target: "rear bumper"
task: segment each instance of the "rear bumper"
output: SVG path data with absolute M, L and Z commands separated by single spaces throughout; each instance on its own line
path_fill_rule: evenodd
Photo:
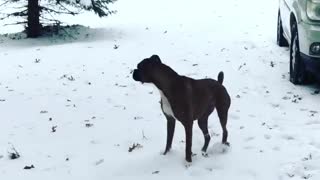
M 312 57 L 305 54 L 304 53 L 300 53 L 300 55 L 305 65 L 307 71 L 311 72 L 313 74 L 319 79 L 320 79 L 320 57 Z

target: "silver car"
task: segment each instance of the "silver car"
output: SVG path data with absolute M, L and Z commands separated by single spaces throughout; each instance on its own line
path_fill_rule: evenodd
M 282 47 L 283 46 L 290 46 L 290 81 L 294 84 L 302 84 L 307 83 L 311 76 L 319 78 L 320 76 L 320 0 L 279 0 L 278 22 L 277 25 L 277 44 Z

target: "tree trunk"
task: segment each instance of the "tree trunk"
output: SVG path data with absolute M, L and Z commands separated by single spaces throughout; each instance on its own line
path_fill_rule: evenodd
M 40 13 L 39 0 L 28 0 L 28 13 L 27 22 L 28 20 L 27 27 L 27 36 L 33 38 L 38 37 L 41 33 L 41 27 L 39 19 Z

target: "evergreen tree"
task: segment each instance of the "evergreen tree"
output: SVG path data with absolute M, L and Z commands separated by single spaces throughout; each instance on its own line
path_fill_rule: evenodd
M 40 36 L 41 34 L 42 25 L 45 23 L 56 24 L 60 24 L 61 22 L 53 17 L 56 14 L 64 14 L 75 15 L 79 14 L 83 10 L 92 11 L 96 13 L 99 17 L 103 17 L 115 13 L 115 11 L 110 10 L 107 5 L 116 1 L 117 0 L 1 0 L 5 2 L 1 3 L 0 2 L 0 6 L 5 7 L 10 4 L 16 4 L 15 9 L 20 11 L 12 12 L 1 16 L 0 19 L 1 20 L 12 17 L 24 17 L 25 21 L 13 23 L 16 24 L 25 24 L 26 28 L 27 36 L 32 38 Z

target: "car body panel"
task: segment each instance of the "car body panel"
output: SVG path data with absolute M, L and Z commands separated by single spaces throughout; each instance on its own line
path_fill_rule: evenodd
M 301 58 L 306 61 L 306 65 L 314 66 L 316 67 L 309 67 L 306 69 L 311 70 L 312 68 L 312 72 L 320 74 L 320 68 L 318 64 L 320 64 L 320 55 L 314 55 L 310 54 L 310 48 L 311 44 L 316 42 L 320 42 L 320 21 L 311 20 L 307 15 L 307 0 L 279 0 L 279 5 L 280 17 L 282 22 L 283 32 L 284 38 L 285 36 L 290 46 L 291 40 L 291 28 L 292 22 L 296 21 L 297 25 L 299 40 L 300 53 L 302 54 Z

